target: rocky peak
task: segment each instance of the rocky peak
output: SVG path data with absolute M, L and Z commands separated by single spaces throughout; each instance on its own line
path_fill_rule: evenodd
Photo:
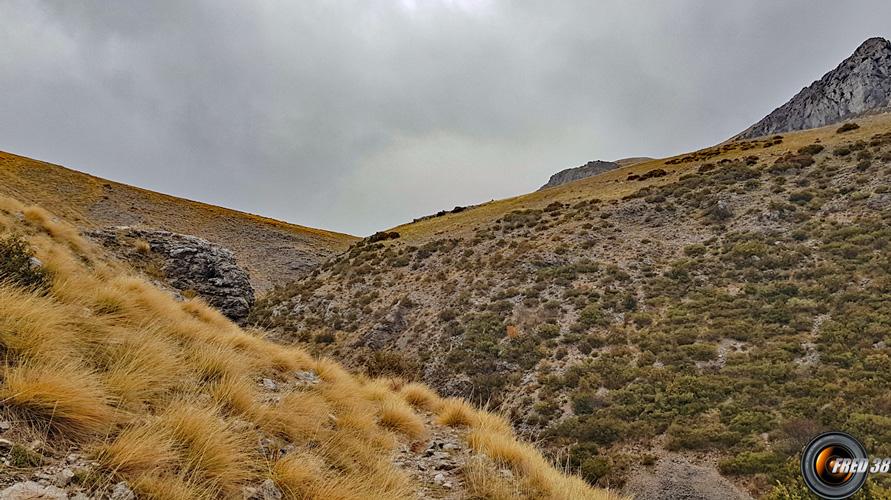
M 891 111 L 891 42 L 879 37 L 868 39 L 849 57 L 836 68 L 800 92 L 788 102 L 742 133 L 736 138 L 745 139 L 783 132 L 801 130 L 820 127 L 865 114 Z
M 581 179 L 593 176 L 619 167 L 619 164 L 615 162 L 597 160 L 588 162 L 588 163 L 582 166 L 563 170 L 552 175 L 549 180 L 540 190 L 557 186 Z

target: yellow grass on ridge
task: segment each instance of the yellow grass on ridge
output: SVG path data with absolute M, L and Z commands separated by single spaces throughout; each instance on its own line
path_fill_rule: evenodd
M 886 131 L 891 121 L 891 113 L 854 119 L 862 127 L 851 132 L 836 134 L 839 124 L 805 131 L 784 133 L 782 143 L 765 148 L 759 147 L 747 150 L 737 149 L 722 152 L 710 158 L 677 164 L 667 163 L 692 154 L 720 150 L 721 145 L 686 154 L 634 164 L 552 188 L 500 200 L 484 203 L 455 214 L 448 214 L 401 225 L 391 229 L 400 233 L 400 239 L 389 241 L 417 244 L 436 239 L 463 236 L 472 233 L 474 228 L 497 219 L 514 210 L 541 209 L 553 202 L 572 203 L 595 198 L 605 201 L 617 200 L 649 185 L 659 185 L 676 182 L 679 177 L 696 169 L 704 163 L 755 155 L 765 159 L 774 159 L 785 153 L 819 141 L 826 147 L 868 139 L 876 133 Z M 640 175 L 659 168 L 664 169 L 669 175 L 643 181 L 627 180 L 628 176 L 633 174 Z

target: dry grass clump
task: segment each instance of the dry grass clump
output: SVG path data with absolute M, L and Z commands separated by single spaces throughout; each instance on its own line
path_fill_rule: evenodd
M 427 432 L 422 419 L 404 402 L 395 398 L 392 398 L 381 405 L 379 421 L 382 427 L 401 433 L 414 440 L 419 440 L 425 437 Z
M 418 383 L 410 383 L 403 386 L 399 392 L 405 400 L 409 404 L 418 409 L 431 412 L 436 412 L 443 404 L 442 399 L 433 391 L 425 385 Z
M 416 487 L 390 460 L 397 443 L 422 441 L 427 435 L 424 420 L 414 409 L 437 413 L 440 422 L 502 437 L 507 448 L 516 443 L 504 419 L 478 411 L 458 399 L 443 400 L 423 385 L 353 376 L 332 359 L 315 359 L 300 349 L 268 342 L 259 331 L 244 331 L 199 300 L 175 301 L 170 295 L 132 275 L 121 264 L 108 260 L 79 237 L 76 231 L 43 210 L 0 198 L 0 232 L 13 229 L 23 234 L 52 279 L 41 292 L 0 282 L 0 375 L 0 401 L 5 412 L 27 425 L 30 433 L 45 436 L 51 447 L 64 444 L 92 455 L 100 466 L 92 474 L 97 496 L 116 481 L 126 480 L 141 498 L 202 499 L 240 497 L 243 488 L 272 478 L 288 498 L 360 499 L 413 497 Z M 542 458 L 505 457 L 492 450 L 493 459 L 532 464 L 518 469 L 549 468 Z M 484 437 L 475 437 L 481 450 L 493 448 Z M 563 481 L 561 474 L 551 467 L 548 478 Z
M 151 252 L 151 248 L 150 244 L 146 241 L 142 239 L 136 239 L 133 244 L 136 251 L 141 254 L 146 255 Z
M 531 500 L 536 498 L 532 488 L 501 473 L 493 461 L 482 455 L 472 458 L 462 469 L 468 494 L 471 498 L 478 498 L 490 500 Z
M 3 384 L 0 388 L 0 402 L 7 408 L 32 427 L 66 439 L 81 439 L 98 434 L 115 418 L 115 411 L 109 404 L 111 399 L 103 390 L 94 374 L 76 365 L 42 365 L 29 363 L 16 366 L 4 366 L 2 370 Z
M 558 500 L 587 499 L 597 500 L 619 498 L 608 491 L 594 490 L 581 478 L 563 473 L 558 470 L 531 445 L 516 440 L 513 436 L 496 432 L 490 429 L 474 429 L 467 434 L 467 441 L 471 448 L 498 463 L 508 467 L 518 479 L 524 488 L 534 492 L 533 498 L 544 498 Z
M 439 409 L 437 421 L 444 425 L 469 428 L 465 438 L 470 448 L 479 454 L 478 461 L 469 463 L 464 469 L 470 493 L 480 498 L 527 498 L 560 500 L 583 499 L 598 500 L 620 498 L 606 491 L 592 489 L 589 484 L 580 478 L 560 471 L 533 446 L 517 440 L 508 421 L 500 415 L 477 410 L 462 400 L 447 398 Z M 498 476 L 497 469 L 506 467 L 512 472 L 512 478 Z
M 272 476 L 288 498 L 302 499 L 311 498 L 338 500 L 346 500 L 372 498 L 408 498 L 412 495 L 407 479 L 397 471 L 389 467 L 362 471 L 349 471 L 335 476 L 318 457 L 301 453 L 289 455 L 273 464 Z
M 468 426 L 472 423 L 476 413 L 475 409 L 466 401 L 454 398 L 444 400 L 438 412 L 437 423 L 452 427 L 463 427 Z

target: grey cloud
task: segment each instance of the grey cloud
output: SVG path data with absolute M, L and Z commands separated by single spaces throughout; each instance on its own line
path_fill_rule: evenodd
M 596 159 L 671 154 L 716 143 L 748 126 L 839 62 L 868 36 L 888 36 L 891 5 L 884 1 L 824 2 L 794 1 L 621 1 L 513 2 L 489 0 L 190 2 L 89 2 L 0 0 L 0 144 L 0 148 L 160 191 L 330 229 L 365 234 L 444 208 L 517 194 L 537 188 L 554 171 Z

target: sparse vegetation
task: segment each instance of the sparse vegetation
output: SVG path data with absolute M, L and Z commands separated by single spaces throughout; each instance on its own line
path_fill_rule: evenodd
M 486 204 L 466 214 L 477 225 L 449 236 L 462 242 L 454 246 L 439 236 L 416 240 L 415 226 L 402 226 L 402 246 L 368 252 L 368 263 L 407 254 L 410 267 L 370 270 L 380 294 L 355 321 L 358 340 L 391 312 L 394 298 L 408 294 L 412 301 L 395 333 L 419 358 L 426 382 L 483 403 L 504 404 L 515 429 L 538 438 L 592 484 L 620 485 L 625 479 L 622 452 L 628 444 L 664 442 L 669 449 L 718 452 L 720 472 L 752 482 L 754 493 L 765 494 L 778 482 L 791 488 L 796 479 L 790 468 L 805 439 L 824 428 L 856 429 L 861 438 L 880 447 L 879 419 L 888 403 L 881 395 L 891 374 L 880 334 L 888 325 L 886 292 L 887 205 L 881 205 L 891 171 L 876 168 L 884 141 L 868 127 L 837 137 L 832 130 L 711 149 L 662 162 L 680 169 L 651 180 L 642 190 L 636 180 L 661 166 L 656 162 L 623 172 L 593 192 L 560 199 L 561 187 L 542 193 L 540 202 L 525 201 L 481 220 Z M 267 299 L 269 304 L 304 304 L 348 310 L 366 307 L 329 297 L 356 270 L 355 263 L 334 263 L 322 280 L 295 285 L 295 291 Z M 841 388 L 833 372 L 854 369 L 867 374 L 876 387 L 842 384 L 854 393 L 842 401 L 833 395 Z M 472 414 L 453 403 L 439 413 L 443 421 L 462 429 L 472 426 Z M 745 153 L 756 147 L 770 149 L 760 157 Z M 888 485 L 871 479 L 877 492 Z M 331 351 L 349 359 L 353 352 Z
M 457 399 L 444 401 L 426 386 L 394 378 L 352 376 L 332 360 L 313 358 L 301 349 L 274 344 L 229 322 L 219 313 L 196 300 L 180 301 L 110 263 L 59 221 L 37 215 L 20 224 L 12 214 L 22 210 L 43 213 L 0 198 L 0 229 L 16 228 L 22 235 L 5 240 L 3 267 L 7 281 L 0 284 L 0 345 L 4 351 L 0 392 L 4 415 L 17 424 L 13 439 L 41 436 L 52 450 L 79 449 L 99 464 L 76 481 L 101 495 L 117 481 L 125 480 L 141 498 L 216 498 L 240 496 L 243 488 L 271 479 L 287 498 L 413 498 L 416 484 L 390 460 L 397 443 L 423 441 L 429 433 L 423 413 L 428 411 L 450 425 L 464 424 L 474 438 L 496 440 L 521 451 L 504 465 L 513 469 L 514 479 L 504 480 L 512 488 L 524 488 L 536 498 L 570 498 L 568 491 L 586 498 L 609 498 L 551 467 L 533 448 L 520 445 L 506 423 Z M 9 451 L 10 465 L 22 469 L 39 467 L 50 459 L 17 442 Z M 42 260 L 41 274 L 33 275 L 32 256 Z M 413 307 L 406 297 L 401 306 Z

